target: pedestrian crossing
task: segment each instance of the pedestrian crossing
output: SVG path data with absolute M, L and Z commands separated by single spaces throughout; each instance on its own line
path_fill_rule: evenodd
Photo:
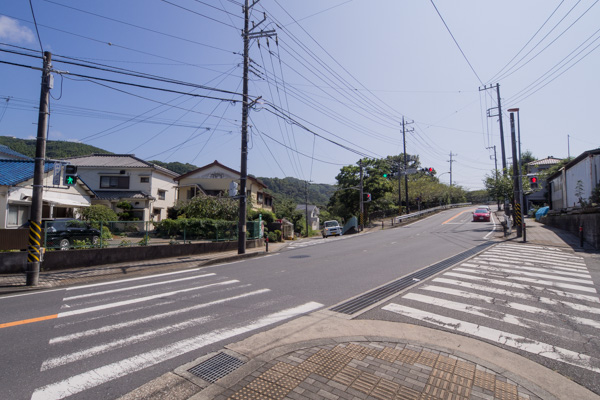
M 600 340 L 600 300 L 597 290 L 583 258 L 562 249 L 538 245 L 502 243 L 489 249 L 415 288 L 381 308 L 411 322 L 418 320 L 421 324 L 445 329 L 488 341 L 566 364 L 579 367 L 595 373 L 600 373 L 600 352 L 589 344 Z
M 118 387 L 116 380 L 146 369 L 155 367 L 175 358 L 230 338 L 249 333 L 322 307 L 319 303 L 311 302 L 282 309 L 278 306 L 282 299 L 272 299 L 269 288 L 260 288 L 214 273 L 196 271 L 181 271 L 180 276 L 149 277 L 68 288 L 63 299 L 63 303 L 48 343 L 48 357 L 41 363 L 38 388 L 33 391 L 32 400 L 45 400 L 69 398 L 106 398 L 106 383 Z M 247 317 L 250 302 L 253 310 L 259 310 L 258 317 Z M 186 362 L 201 355 L 196 354 L 189 357 Z
M 327 238 L 317 238 L 305 239 L 298 241 L 293 242 L 288 245 L 286 249 L 296 249 L 310 247 L 320 245 L 339 240 L 346 240 L 357 236 L 350 235 L 348 236 L 331 236 Z M 366 235 L 372 232 L 364 232 L 360 235 Z

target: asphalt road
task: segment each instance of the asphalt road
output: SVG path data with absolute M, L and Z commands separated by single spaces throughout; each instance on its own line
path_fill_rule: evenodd
M 485 242 L 493 228 L 493 223 L 471 223 L 471 208 L 447 211 L 399 228 L 337 238 L 317 238 L 294 243 L 284 251 L 268 256 L 193 270 L 9 296 L 0 297 L 0 335 L 2 367 L 0 378 L 3 399 L 114 399 L 187 362 L 302 314 L 337 304 L 385 283 Z

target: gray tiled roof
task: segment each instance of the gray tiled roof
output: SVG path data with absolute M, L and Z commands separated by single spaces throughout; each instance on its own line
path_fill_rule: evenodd
M 68 158 L 65 160 L 76 166 L 93 167 L 107 167 L 130 168 L 151 168 L 153 164 L 144 161 L 132 155 L 128 154 L 115 155 L 111 154 L 91 154 L 93 155 Z
M 557 158 L 551 157 L 547 157 L 547 158 L 539 160 L 537 160 L 527 163 L 527 165 L 553 165 L 558 163 L 563 160 Z

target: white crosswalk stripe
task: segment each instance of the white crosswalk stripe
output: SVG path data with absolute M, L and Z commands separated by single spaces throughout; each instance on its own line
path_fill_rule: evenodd
M 60 399 L 68 397 L 87 398 L 88 391 L 104 384 L 227 339 L 242 335 L 320 308 L 322 304 L 311 302 L 278 311 L 275 299 L 265 298 L 271 289 L 257 287 L 211 273 L 203 275 L 193 269 L 184 277 L 151 276 L 116 282 L 70 288 L 65 293 L 63 308 L 54 327 L 55 335 L 49 339 L 49 354 L 40 367 L 42 385 L 33 392 L 32 399 Z M 247 317 L 247 303 L 254 298 L 253 309 L 264 310 L 257 318 Z M 45 374 L 51 374 L 52 379 L 44 379 Z M 220 321 L 232 321 L 224 324 Z
M 600 324 L 600 299 L 594 283 L 583 258 L 562 249 L 542 246 L 509 244 L 503 243 L 489 249 L 407 292 L 382 309 L 411 320 L 419 320 L 422 324 L 440 327 L 567 364 L 576 366 L 600 374 L 600 355 L 590 351 L 589 341 L 598 341 Z

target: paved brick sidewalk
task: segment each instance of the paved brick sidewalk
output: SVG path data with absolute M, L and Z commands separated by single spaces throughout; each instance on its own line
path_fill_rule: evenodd
M 535 400 L 540 398 L 522 386 L 489 369 L 459 357 L 427 348 L 404 343 L 376 342 L 349 342 L 332 345 L 318 346 L 292 352 L 271 361 L 216 397 L 215 400 L 284 399 L 304 400 L 317 399 L 468 399 L 472 400 L 495 399 Z

